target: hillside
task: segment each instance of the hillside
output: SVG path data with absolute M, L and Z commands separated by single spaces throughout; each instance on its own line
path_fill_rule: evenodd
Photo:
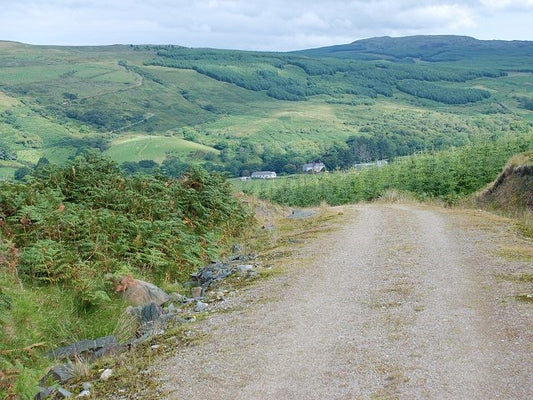
M 477 40 L 471 37 L 463 36 L 438 35 L 428 36 L 420 35 L 407 37 L 381 37 L 359 40 L 348 44 L 305 50 L 298 53 L 311 56 L 334 57 L 346 59 L 389 59 L 395 61 L 414 61 L 437 62 L 489 59 L 496 60 L 495 54 L 499 54 L 501 63 L 496 65 L 507 65 L 512 68 L 512 64 L 507 61 L 521 59 L 526 62 L 533 57 L 533 43 L 528 41 Z M 525 67 L 531 72 L 532 67 Z
M 529 151 L 515 156 L 511 158 L 497 179 L 478 195 L 477 202 L 494 209 L 503 210 L 508 213 L 516 214 L 520 214 L 528 211 L 533 213 L 533 151 Z
M 479 138 L 483 140 L 508 133 L 526 132 L 531 129 L 532 77 L 533 54 L 531 42 L 490 42 L 461 37 L 438 37 L 374 38 L 342 46 L 294 53 L 273 53 L 187 48 L 172 45 L 81 47 L 34 46 L 11 42 L 0 42 L 0 176 L 12 176 L 17 169 L 34 166 L 43 156 L 51 162 L 62 162 L 88 148 L 98 149 L 132 170 L 149 169 L 145 160 L 154 160 L 169 175 L 180 174 L 190 163 L 199 163 L 209 170 L 222 171 L 238 176 L 261 168 L 289 174 L 298 171 L 304 162 L 323 159 L 329 169 L 345 168 L 354 163 L 380 158 L 394 158 L 423 150 L 461 146 Z

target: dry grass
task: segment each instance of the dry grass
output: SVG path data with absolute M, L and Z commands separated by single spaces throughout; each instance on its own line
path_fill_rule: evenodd
M 9 96 L 1 91 L 0 92 L 0 106 L 4 107 L 8 107 L 20 105 L 21 104 L 18 100 L 14 98 Z
M 516 166 L 533 164 L 533 150 L 530 151 L 522 153 L 516 155 L 510 159 L 506 166 L 506 168 L 512 166 Z
M 526 261 L 533 261 L 533 246 L 529 245 L 517 245 L 513 246 L 506 246 L 496 251 L 497 255 L 505 259 L 511 260 Z
M 388 189 L 382 194 L 376 202 L 385 203 L 409 203 L 407 204 L 419 203 L 419 201 L 415 198 L 413 194 L 409 192 L 405 192 L 394 189 Z

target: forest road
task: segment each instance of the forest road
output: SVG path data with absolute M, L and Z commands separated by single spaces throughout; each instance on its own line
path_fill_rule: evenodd
M 513 249 L 525 249 L 532 244 L 517 235 L 508 222 L 480 211 L 449 210 L 416 205 L 373 204 L 344 207 L 342 227 L 307 242 L 295 252 L 308 262 L 240 293 L 232 312 L 214 314 L 197 325 L 207 338 L 199 345 L 177 349 L 175 354 L 158 367 L 161 383 L 168 392 L 168 399 L 273 399 L 371 399 L 375 400 L 406 399 L 533 399 L 533 304 L 516 299 L 520 291 L 533 291 L 531 280 L 524 282 L 520 277 L 533 276 L 531 260 L 513 256 Z

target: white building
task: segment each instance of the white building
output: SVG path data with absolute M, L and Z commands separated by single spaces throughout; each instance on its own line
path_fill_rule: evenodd
M 277 176 L 276 172 L 270 171 L 259 171 L 251 173 L 251 177 L 253 179 L 273 179 L 277 177 Z
M 302 168 L 303 172 L 310 173 L 318 173 L 322 172 L 325 168 L 325 165 L 321 162 L 313 162 L 315 163 L 310 163 L 304 164 Z

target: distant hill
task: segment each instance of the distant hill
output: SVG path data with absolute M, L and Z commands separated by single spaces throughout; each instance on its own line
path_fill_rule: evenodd
M 500 57 L 525 58 L 533 59 L 533 41 L 525 41 L 479 40 L 466 36 L 457 36 L 445 35 L 425 36 L 421 35 L 395 38 L 386 36 L 360 40 L 347 44 L 300 51 L 297 53 L 315 57 L 333 57 L 347 59 L 372 60 L 381 59 L 387 59 L 396 61 L 417 59 L 430 62 L 455 61 L 476 58 L 495 58 L 496 54 Z M 533 68 L 533 63 L 529 68 Z
M 0 176 L 20 176 L 20 169 L 31 168 L 41 161 L 60 163 L 88 149 L 100 150 L 132 171 L 146 171 L 159 166 L 175 176 L 193 163 L 235 176 L 261 170 L 289 173 L 300 171 L 303 164 L 320 160 L 331 170 L 377 159 L 391 159 L 416 152 L 462 146 L 474 140 L 487 140 L 496 136 L 531 131 L 533 100 L 533 42 L 482 41 L 462 36 L 414 36 L 402 38 L 376 38 L 357 41 L 351 44 L 296 52 L 281 53 L 187 48 L 175 45 L 57 46 L 36 46 L 0 40 Z

